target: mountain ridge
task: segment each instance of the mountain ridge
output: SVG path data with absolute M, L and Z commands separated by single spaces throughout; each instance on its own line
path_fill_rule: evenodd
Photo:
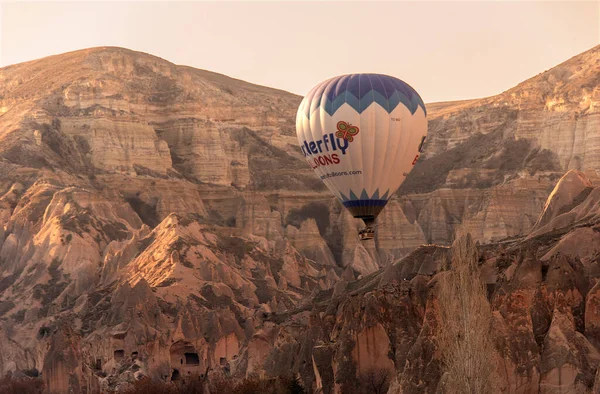
M 274 87 L 266 86 L 252 83 L 217 72 L 186 65 L 173 63 L 164 58 L 150 53 L 117 46 L 99 46 L 79 49 L 59 54 L 49 55 L 41 58 L 8 65 L 0 67 L 0 70 L 6 70 L 12 68 L 24 67 L 41 63 L 47 63 L 57 59 L 63 60 L 68 57 L 75 57 L 75 55 L 99 53 L 100 52 L 117 52 L 126 53 L 130 55 L 144 56 L 167 63 L 172 66 L 184 69 L 189 69 L 213 75 L 219 77 L 224 77 L 228 80 L 240 82 L 246 85 L 252 85 L 256 87 L 269 89 L 274 91 L 278 91 L 301 98 L 302 96 Z M 425 103 L 434 107 L 474 102 L 482 100 L 486 100 L 509 93 L 522 87 L 537 78 L 541 78 L 544 74 L 567 65 L 571 62 L 584 56 L 595 53 L 600 50 L 600 44 L 586 51 L 576 55 L 540 73 L 535 76 L 522 81 L 515 86 L 499 93 L 488 96 L 472 99 L 465 99 Z
M 77 58 L 81 55 L 86 54 L 86 55 L 95 54 L 106 52 L 124 53 L 130 56 L 134 55 L 146 57 L 162 62 L 167 63 L 172 66 L 183 69 L 190 69 L 196 72 L 209 74 L 217 78 L 222 77 L 235 82 L 240 82 L 245 85 L 250 85 L 259 88 L 269 89 L 291 95 L 296 96 L 296 94 L 280 89 L 261 85 L 249 82 L 213 71 L 197 68 L 186 65 L 173 63 L 162 57 L 147 52 L 139 51 L 123 47 L 113 46 L 98 46 L 75 50 L 59 54 L 51 55 L 36 59 L 0 67 L 0 71 L 15 68 L 25 67 L 39 64 L 50 63 L 54 60 L 65 60 L 68 58 Z

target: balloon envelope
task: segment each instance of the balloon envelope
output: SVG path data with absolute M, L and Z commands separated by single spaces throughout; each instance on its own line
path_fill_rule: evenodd
M 375 219 L 408 175 L 418 158 L 427 134 L 426 108 L 418 93 L 406 83 L 391 76 L 376 74 L 350 74 L 336 77 L 323 82 L 312 89 L 299 106 L 296 121 L 297 135 L 302 152 L 313 169 L 331 191 L 355 217 L 370 221 Z

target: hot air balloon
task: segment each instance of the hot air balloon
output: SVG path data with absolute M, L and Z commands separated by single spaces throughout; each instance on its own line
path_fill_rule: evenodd
M 376 218 L 405 179 L 417 161 L 422 150 L 427 134 L 426 108 L 418 93 L 409 85 L 397 78 L 378 74 L 352 74 L 334 77 L 319 84 L 310 91 L 299 106 L 296 119 L 297 135 L 302 152 L 311 167 L 330 190 L 355 217 L 363 220 L 366 227 L 359 232 L 361 240 L 373 239 Z

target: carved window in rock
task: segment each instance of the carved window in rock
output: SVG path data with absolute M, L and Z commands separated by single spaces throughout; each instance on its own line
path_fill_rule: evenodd
M 200 363 L 199 357 L 197 353 L 188 352 L 184 353 L 184 354 L 186 362 L 186 365 L 199 365 Z

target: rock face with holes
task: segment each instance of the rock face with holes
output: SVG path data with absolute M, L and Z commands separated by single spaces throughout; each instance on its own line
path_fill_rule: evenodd
M 496 361 L 497 392 L 544 393 L 577 393 L 598 391 L 600 328 L 598 309 L 598 274 L 599 252 L 592 245 L 598 242 L 594 234 L 600 233 L 600 219 L 589 207 L 596 209 L 596 188 L 582 198 L 579 192 L 568 198 L 565 187 L 582 175 L 570 171 L 560 180 L 545 206 L 556 206 L 557 195 L 561 197 L 564 218 L 548 232 L 478 247 L 480 276 L 487 286 L 492 315 L 494 350 L 489 356 Z M 452 249 L 432 245 L 420 247 L 393 265 L 357 281 L 344 284 L 342 289 L 322 291 L 314 296 L 312 310 L 299 309 L 271 319 L 280 325 L 278 337 L 271 343 L 272 349 L 264 367 L 268 374 L 276 375 L 287 369 L 298 371 L 306 384 L 327 393 L 352 393 L 372 389 L 374 382 L 384 383 L 390 394 L 405 393 L 438 392 L 443 386 L 443 366 L 435 333 L 439 325 L 437 285 L 441 267 Z M 587 246 L 577 247 L 571 242 L 574 237 Z M 548 214 L 548 209 L 538 217 L 541 223 Z
M 235 364 L 248 351 L 245 347 L 261 327 L 265 317 L 298 307 L 312 292 L 332 288 L 342 271 L 330 261 L 324 264 L 306 258 L 299 254 L 287 240 L 274 249 L 265 238 L 231 236 L 228 228 L 208 224 L 198 215 L 179 216 L 172 213 L 153 229 L 143 224 L 127 204 L 121 212 L 109 202 L 80 189 L 54 191 L 45 201 L 32 197 L 27 205 L 20 210 L 23 217 L 30 217 L 42 203 L 47 206 L 45 215 L 33 225 L 18 228 L 18 217 L 10 222 L 9 235 L 2 250 L 5 257 L 15 262 L 12 268 L 4 267 L 11 275 L 3 279 L 1 311 L 6 318 L 3 333 L 18 348 L 6 341 L 0 366 L 3 372 L 28 367 L 40 368 L 49 389 L 65 393 L 69 388 L 96 387 L 108 376 L 108 384 L 118 387 L 116 382 L 143 374 L 166 379 L 207 373 L 207 369 L 228 368 L 230 372 L 240 374 Z M 62 357 L 63 345 L 70 349 L 69 358 Z M 128 216 L 136 219 L 129 222 L 123 219 Z M 185 361 L 178 365 L 174 359 Z
M 365 383 L 364 379 L 391 381 L 392 392 L 435 392 L 442 372 L 434 332 L 437 323 L 435 281 L 448 249 L 423 243 L 449 244 L 459 225 L 488 245 L 480 247 L 482 276 L 487 282 L 497 330 L 496 346 L 501 386 L 506 392 L 568 392 L 596 386 L 598 332 L 598 199 L 595 139 L 598 117 L 598 64 L 599 46 L 500 95 L 486 99 L 429 105 L 430 132 L 425 155 L 381 215 L 376 240 L 362 243 L 356 239 L 360 225 L 327 191 L 300 155 L 294 131 L 294 116 L 301 97 L 204 71 L 178 66 L 156 57 L 119 48 L 95 48 L 0 68 L 0 373 L 37 369 L 50 390 L 84 392 L 122 388 L 143 375 L 167 381 L 205 374 L 240 378 L 252 373 L 268 376 L 297 372 L 306 387 L 328 393 L 345 393 Z

